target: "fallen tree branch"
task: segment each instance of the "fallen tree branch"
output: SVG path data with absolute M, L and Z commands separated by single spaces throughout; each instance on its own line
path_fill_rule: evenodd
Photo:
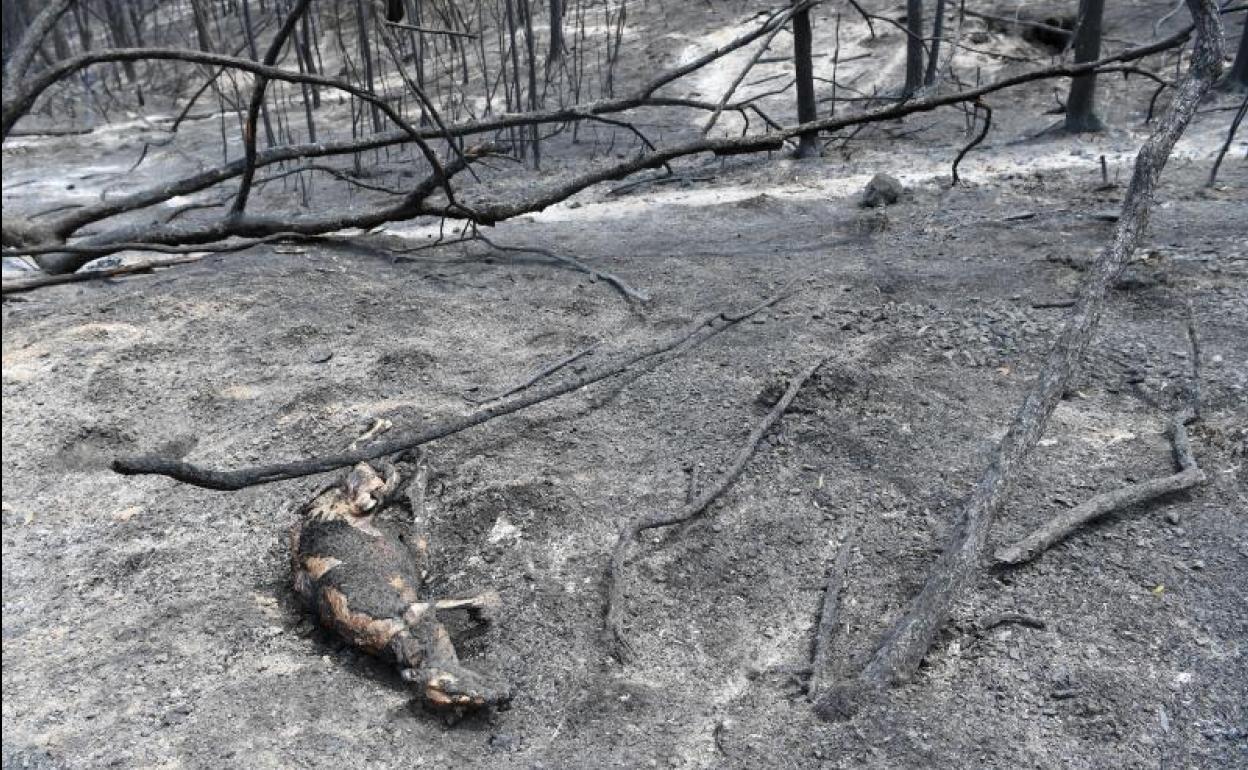
M 751 432 L 737 453 L 728 469 L 694 499 L 675 513 L 651 513 L 625 525 L 621 530 L 609 560 L 606 579 L 607 595 L 605 614 L 605 626 L 613 642 L 613 654 L 621 661 L 627 661 L 632 655 L 632 648 L 626 637 L 624 626 L 625 607 L 624 588 L 625 568 L 630 545 L 646 530 L 682 523 L 700 515 L 731 486 L 743 471 L 762 438 L 784 414 L 804 384 L 826 361 L 826 356 L 794 378 L 785 393 L 767 415 Z
M 810 132 L 833 131 L 856 125 L 888 121 L 964 102 L 975 101 L 991 93 L 1042 79 L 1073 76 L 1102 71 L 1116 63 L 1135 60 L 1176 46 L 1187 40 L 1192 31 L 1190 27 L 1163 40 L 1096 61 L 1082 64 L 1061 64 L 1001 79 L 969 90 L 890 105 L 853 116 L 825 118 L 753 135 L 734 138 L 702 138 L 650 152 L 612 166 L 585 173 L 551 189 L 536 193 L 528 199 L 513 203 L 474 204 L 472 212 L 475 223 L 490 225 L 519 216 L 542 210 L 596 184 L 622 178 L 642 170 L 656 168 L 678 158 L 708 152 L 721 157 L 781 149 L 786 141 Z M 446 208 L 427 213 L 455 219 L 465 218 L 464 213 Z
M 1034 385 L 1030 388 L 986 470 L 981 474 L 941 556 L 937 559 L 923 587 L 902 616 L 889 629 L 860 674 L 832 688 L 820 698 L 815 708 L 824 719 L 847 719 L 880 690 L 911 678 L 950 614 L 951 607 L 979 571 L 993 519 L 1004 504 L 1022 464 L 1042 434 L 1049 417 L 1075 373 L 1100 318 L 1109 288 L 1131 257 L 1146 228 L 1157 182 L 1174 146 L 1222 68 L 1222 29 L 1213 0 L 1188 0 L 1197 32 L 1191 63 L 1167 111 L 1140 150 L 1113 239 L 1098 257 L 1083 286 L 1073 311 Z
M 544 367 L 519 384 L 515 385 L 500 393 L 480 398 L 465 396 L 465 400 L 475 404 L 481 404 L 503 399 L 515 394 L 527 388 L 546 377 L 589 354 L 601 346 L 602 342 L 600 341 L 562 358 L 555 362 Z
M 1186 409 L 1174 418 L 1168 431 L 1173 444 L 1176 457 L 1182 470 L 1173 474 L 1130 485 L 1095 496 L 1074 507 L 1063 511 L 1014 544 L 995 551 L 994 558 L 996 566 L 1015 566 L 1032 560 L 1085 525 L 1124 508 L 1143 503 L 1205 482 L 1207 476 L 1196 464 L 1189 447 L 1185 424 L 1196 417 L 1190 409 Z
M 636 363 L 655 357 L 677 348 L 705 330 L 700 342 L 781 301 L 792 294 L 784 291 L 737 316 L 722 312 L 704 315 L 678 334 L 628 355 L 621 361 L 606 364 L 564 382 L 551 385 L 523 397 L 443 421 L 419 431 L 410 431 L 370 447 L 305 460 L 264 465 L 226 471 L 217 470 L 182 461 L 155 456 L 121 458 L 114 460 L 111 467 L 115 472 L 125 475 L 153 474 L 166 476 L 182 482 L 209 489 L 231 491 L 267 483 L 319 474 L 408 450 L 468 429 L 500 417 L 573 392 L 626 371 Z
M 156 269 L 200 261 L 203 256 L 194 255 L 185 257 L 162 260 L 152 260 L 104 269 L 84 271 L 68 274 L 43 275 L 4 281 L 0 293 L 4 295 L 28 291 L 42 287 L 104 279 L 133 274 L 152 272 Z
M 602 280 L 615 288 L 629 300 L 644 303 L 649 301 L 649 296 L 645 293 L 633 288 L 617 276 L 606 272 L 600 271 L 572 257 L 561 255 L 547 249 L 535 247 L 523 247 L 503 246 L 495 243 L 477 231 L 473 238 L 482 242 L 494 249 L 501 252 L 524 253 L 538 254 L 551 260 L 569 266 L 598 280 Z
M 420 34 L 437 35 L 457 37 L 475 40 L 479 37 L 475 33 L 445 29 L 424 27 L 415 25 L 398 22 L 387 21 L 383 23 L 388 26 L 408 31 L 416 32 Z
M 844 541 L 829 572 L 814 640 L 812 654 L 811 676 L 808 691 L 809 698 L 813 701 L 817 701 L 832 680 L 831 661 L 832 638 L 836 632 L 840 618 L 841 595 L 846 577 L 853 544 L 857 538 L 851 534 Z
M 3 257 L 25 257 L 64 252 L 81 256 L 85 262 L 122 251 L 141 251 L 170 254 L 189 254 L 205 252 L 224 253 L 246 250 L 262 244 L 285 240 L 300 241 L 318 240 L 314 237 L 295 232 L 277 232 L 261 237 L 240 240 L 236 242 L 221 242 L 204 244 L 171 245 L 159 243 L 128 241 L 111 243 L 106 246 L 75 245 L 61 246 L 35 246 L 3 250 Z M 68 275 L 91 275 L 98 271 L 87 271 Z
M 708 134 L 718 120 L 724 109 L 741 83 L 763 55 L 769 48 L 776 35 L 784 28 L 782 24 L 777 24 L 773 30 L 765 37 L 759 47 L 748 61 L 741 69 L 735 78 L 725 90 L 714 110 L 703 125 L 700 133 L 704 136 Z M 794 15 L 796 9 L 790 9 L 780 16 L 784 23 Z
M 1191 302 L 1186 302 L 1187 334 L 1191 364 L 1191 381 L 1188 391 L 1188 406 L 1175 415 L 1167 429 L 1178 472 L 1167 476 L 1152 479 L 1098 495 L 1055 516 L 1018 542 L 995 552 L 994 559 L 997 566 L 1013 566 L 1030 561 L 1083 526 L 1119 510 L 1204 483 L 1207 475 L 1199 467 L 1190 446 L 1186 425 L 1200 417 L 1200 346 Z

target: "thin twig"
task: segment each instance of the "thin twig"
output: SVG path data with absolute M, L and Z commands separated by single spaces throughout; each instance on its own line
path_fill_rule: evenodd
M 1194 306 L 1189 297 L 1185 299 L 1186 330 L 1191 360 L 1190 393 L 1189 401 L 1193 414 L 1197 418 L 1202 417 L 1201 380 L 1201 348 Z
M 497 251 L 517 253 L 531 253 L 540 255 L 557 262 L 567 265 L 596 279 L 605 281 L 617 289 L 628 299 L 643 303 L 648 302 L 650 298 L 645 293 L 633 288 L 617 276 L 595 269 L 572 257 L 561 255 L 547 249 L 535 247 L 522 247 L 504 246 L 497 244 L 478 232 L 474 237 Z
M 624 618 L 626 611 L 624 599 L 624 573 L 630 545 L 646 530 L 682 523 L 699 516 L 733 484 L 743 471 L 763 437 L 785 413 L 806 381 L 828 360 L 825 356 L 793 379 L 785 393 L 767 415 L 751 432 L 737 453 L 728 469 L 692 501 L 674 513 L 651 513 L 625 525 L 621 530 L 610 557 L 607 573 L 607 597 L 605 625 L 614 643 L 613 653 L 621 660 L 628 660 L 632 655 L 632 647 L 625 635 Z
M 1047 624 L 1041 619 L 1015 612 L 1002 612 L 989 615 L 976 622 L 974 629 L 975 634 L 981 636 L 1002 625 L 1020 625 L 1037 630 L 1047 630 Z
M 992 110 L 987 104 L 977 100 L 973 107 L 984 110 L 984 122 L 981 131 L 973 140 L 963 147 L 954 160 L 952 168 L 952 186 L 957 186 L 960 181 L 958 167 L 963 158 L 975 147 L 984 141 L 991 126 Z
M 519 392 L 531 386 L 540 380 L 591 353 L 602 345 L 601 340 L 587 347 L 562 358 L 555 362 L 544 367 L 520 383 L 500 393 L 480 398 L 465 396 L 465 400 L 477 405 L 506 398 Z
M 386 26 L 393 27 L 422 34 L 453 36 L 476 40 L 478 36 L 474 33 L 443 29 L 424 27 L 398 22 L 392 22 L 388 20 L 384 22 Z

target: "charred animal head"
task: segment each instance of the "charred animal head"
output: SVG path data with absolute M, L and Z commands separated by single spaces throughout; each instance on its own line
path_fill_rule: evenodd
M 454 664 L 446 663 L 441 665 L 427 666 L 420 669 L 407 669 L 402 672 L 403 678 L 420 688 L 425 701 L 432 707 L 442 709 L 472 710 L 505 704 L 511 700 L 511 691 L 505 686 L 499 685 L 483 675 Z
M 397 471 L 390 465 L 383 466 L 380 472 L 367 463 L 362 462 L 353 467 L 340 481 L 322 491 L 305 509 L 305 515 L 324 520 L 344 520 L 350 522 L 371 517 L 382 507 L 399 482 Z

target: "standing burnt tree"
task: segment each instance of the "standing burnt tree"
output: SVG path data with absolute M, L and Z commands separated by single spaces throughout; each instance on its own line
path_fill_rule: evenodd
M 1242 26 L 1238 48 L 1233 64 L 1220 84 L 1223 89 L 1243 91 L 1248 90 L 1248 20 Z
M 549 41 L 547 61 L 547 69 L 562 60 L 565 47 L 563 32 L 563 0 L 549 0 Z
M 799 123 L 808 123 L 817 119 L 817 110 L 813 74 L 812 31 L 809 9 L 802 9 L 793 14 L 794 57 L 796 80 L 798 119 Z M 796 154 L 800 159 L 819 155 L 818 131 L 809 131 L 800 135 L 798 148 Z
M 923 37 L 923 0 L 907 0 L 906 9 L 906 54 L 905 81 L 902 92 L 903 99 L 910 97 L 922 87 L 924 80 L 924 57 L 925 47 Z
M 944 27 L 945 0 L 937 0 L 933 17 L 933 28 L 924 83 L 929 86 L 934 84 L 938 76 L 940 49 Z
M 1073 78 L 1066 106 L 1065 129 L 1072 133 L 1096 132 L 1103 130 L 1103 123 L 1095 112 L 1096 74 L 1093 72 Z M 1078 24 L 1074 44 L 1076 63 L 1095 61 L 1100 57 L 1104 0 L 1081 0 Z

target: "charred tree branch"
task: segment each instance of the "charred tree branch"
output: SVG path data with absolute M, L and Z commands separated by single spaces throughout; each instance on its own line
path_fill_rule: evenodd
M 631 544 L 646 530 L 679 524 L 699 516 L 729 488 L 741 474 L 764 436 L 785 413 L 806 381 L 827 361 L 823 358 L 792 379 L 785 393 L 767 415 L 751 432 L 737 453 L 728 469 L 712 484 L 675 513 L 656 512 L 629 523 L 622 528 L 609 560 L 607 574 L 607 598 L 605 616 L 605 626 L 611 637 L 616 657 L 623 661 L 632 657 L 632 648 L 624 629 L 625 609 L 625 568 Z
M 701 341 L 780 301 L 790 295 L 782 293 L 738 316 L 722 312 L 703 316 L 677 335 L 657 342 L 616 362 L 603 365 L 569 380 L 536 390 L 522 397 L 444 421 L 420 431 L 409 432 L 366 448 L 305 460 L 272 464 L 227 471 L 216 470 L 191 463 L 155 456 L 120 458 L 113 462 L 112 470 L 123 475 L 161 475 L 203 488 L 227 491 L 332 471 L 417 447 L 549 400 L 560 397 L 624 372 L 638 363 L 676 349 L 704 331 L 708 332 Z

